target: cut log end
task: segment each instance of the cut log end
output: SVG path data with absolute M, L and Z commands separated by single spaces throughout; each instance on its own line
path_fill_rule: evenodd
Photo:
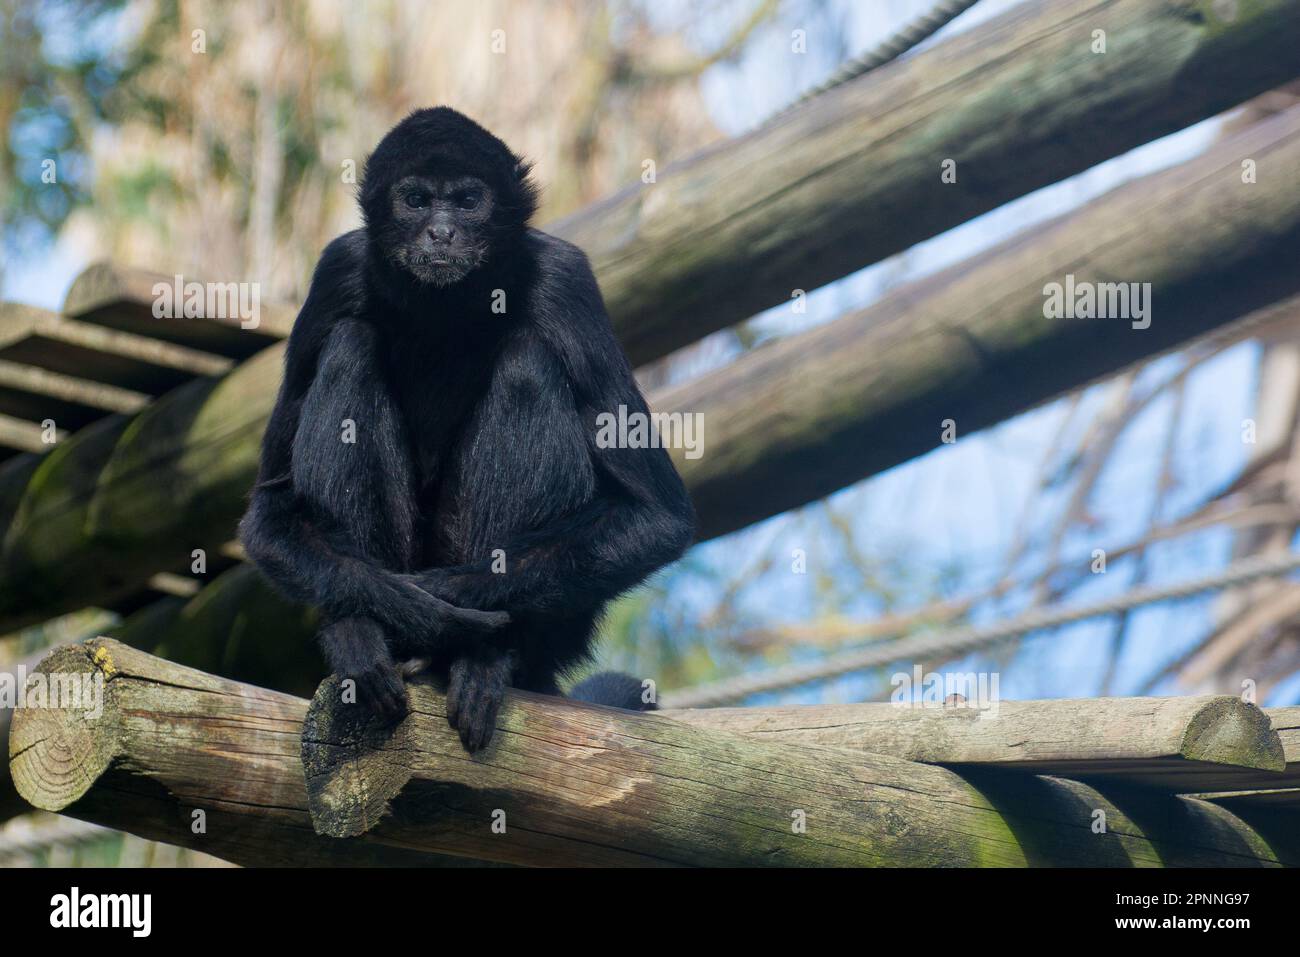
M 1211 699 L 1189 721 L 1182 745 L 1182 754 L 1186 759 L 1270 771 L 1283 771 L 1287 767 L 1281 740 L 1273 731 L 1268 717 L 1262 710 L 1237 698 L 1224 696 Z
M 25 687 L 26 704 L 16 715 L 10 731 L 9 751 L 10 769 L 16 790 L 30 804 L 44 810 L 61 811 L 83 796 L 108 768 L 117 753 L 117 716 L 109 686 L 116 669 L 109 648 L 93 642 L 59 649 L 43 660 L 27 680 Z M 79 697 L 68 698 L 66 689 L 80 688 Z
M 335 675 L 321 683 L 308 709 L 302 734 L 302 759 L 312 820 L 317 833 L 338 838 L 357 837 L 371 830 L 388 811 L 391 800 L 398 796 L 411 777 L 410 769 L 395 762 L 392 756 L 410 748 L 410 715 L 395 726 L 385 725 L 361 705 L 344 701 L 344 687 Z

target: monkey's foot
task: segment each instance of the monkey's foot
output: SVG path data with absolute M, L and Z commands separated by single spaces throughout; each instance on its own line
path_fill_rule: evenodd
M 451 666 L 447 694 L 447 717 L 449 725 L 457 731 L 465 749 L 472 754 L 487 746 L 493 735 L 500 706 L 510 677 L 511 665 L 508 656 L 484 660 L 476 658 L 463 657 L 456 660 Z

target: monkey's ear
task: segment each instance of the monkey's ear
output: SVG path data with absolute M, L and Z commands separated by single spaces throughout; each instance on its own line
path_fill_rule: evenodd
M 525 224 L 535 212 L 539 202 L 539 189 L 532 178 L 533 162 L 516 155 L 512 173 L 515 187 L 512 205 L 515 211 L 517 220 L 521 225 Z

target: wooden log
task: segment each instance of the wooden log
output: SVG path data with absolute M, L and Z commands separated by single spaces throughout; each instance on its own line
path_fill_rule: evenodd
M 1280 775 L 1261 773 L 1243 775 L 1233 781 L 1231 788 L 1238 791 L 1291 790 L 1300 789 L 1300 707 L 1274 707 L 1263 709 L 1280 741 L 1286 765 L 1284 772 Z M 1280 796 L 1274 801 L 1286 801 L 1285 796 Z
M 1263 710 L 1280 742 L 1285 763 L 1283 773 L 1275 774 L 1267 771 L 1243 772 L 1235 776 L 1221 787 L 1203 789 L 1224 792 L 1201 796 L 1221 801 L 1229 801 L 1234 808 L 1249 804 L 1270 805 L 1294 805 L 1300 793 L 1300 707 L 1272 707 Z
M 336 681 L 324 682 L 309 710 L 306 701 L 199 673 L 103 638 L 54 652 L 40 667 L 42 674 L 103 676 L 103 713 L 93 720 L 76 707 L 26 707 L 16 713 L 10 741 L 11 771 L 21 794 L 37 806 L 246 864 L 445 862 L 422 849 L 481 854 L 485 860 L 525 864 L 883 864 L 1268 865 L 1287 860 L 1221 806 L 1173 799 L 1144 826 L 1122 805 L 1076 782 L 992 772 L 975 782 L 942 768 L 830 748 L 770 743 L 646 715 L 524 694 L 509 696 L 499 737 L 485 754 L 470 759 L 444 721 L 440 694 L 423 683 L 410 687 L 415 712 L 394 729 L 378 728 L 338 702 Z M 301 751 L 307 758 L 316 826 L 365 834 L 345 839 L 315 835 L 308 826 Z M 195 810 L 206 812 L 206 833 L 194 833 Z M 794 834 L 795 811 L 803 811 L 807 833 Z M 505 833 L 492 831 L 499 811 L 504 812 Z M 1093 833 L 1099 812 L 1107 823 L 1106 833 Z
M 1028 866 L 1147 867 L 1243 867 L 1300 865 L 1300 844 L 1293 826 L 1289 831 L 1274 818 L 1244 820 L 1235 810 L 1198 798 L 1127 786 L 1117 780 L 1087 783 L 1044 775 L 1017 774 L 991 767 L 965 766 L 958 773 L 1009 820 L 1016 822 L 1016 837 L 1025 851 Z
M 908 707 L 887 703 L 680 710 L 665 710 L 663 715 L 695 725 L 789 743 L 839 747 L 947 766 L 977 765 L 1100 782 L 1114 781 L 1179 793 L 1237 789 L 1245 782 L 1275 777 L 1283 787 L 1285 760 L 1281 741 L 1263 711 L 1230 695 L 1156 698 L 1101 698 L 998 702 L 996 709 Z
M 1197 796 L 1223 806 L 1259 835 L 1284 858 L 1300 858 L 1300 829 L 1297 825 L 1297 817 L 1300 813 L 1300 707 L 1276 707 L 1263 709 L 1282 744 L 1287 765 L 1284 774 L 1277 776 L 1260 774 L 1256 779 L 1248 777 L 1235 785 L 1238 790 Z
M 659 718 L 520 692 L 509 693 L 490 749 L 471 759 L 446 721 L 444 697 L 426 682 L 407 685 L 412 712 L 397 728 L 383 728 L 356 706 L 342 703 L 338 681 L 330 678 L 316 692 L 303 731 L 303 759 L 313 820 L 319 832 L 349 839 L 364 835 L 384 843 L 523 865 L 658 866 L 662 865 L 825 866 L 1022 864 L 1023 856 L 1001 819 L 956 776 L 889 758 L 860 758 L 829 749 L 760 743 Z M 793 815 L 804 812 L 808 833 L 795 833 Z M 505 822 L 505 833 L 494 833 L 494 821 Z
M 0 554 L 0 628 L 11 629 L 90 604 L 110 604 L 132 593 L 160 568 L 186 566 L 195 547 L 214 552 L 233 536 L 256 465 L 260 439 L 281 374 L 282 346 L 261 352 L 221 380 L 199 380 L 183 385 L 130 420 L 114 415 L 91 425 L 49 452 L 31 474 L 14 469 L 0 472 L 0 501 L 17 501 Z M 5 483 L 24 483 L 21 491 Z
M 960 437 L 1239 318 L 1252 323 L 1272 318 L 1282 300 L 1294 316 L 1300 308 L 1300 270 L 1293 268 L 1300 224 L 1300 109 L 1294 109 L 1215 145 L 1202 156 L 1113 190 L 1077 210 L 933 276 L 899 289 L 871 307 L 762 348 L 699 380 L 687 382 L 653 397 L 657 412 L 701 415 L 704 425 L 703 454 L 691 460 L 672 450 L 697 506 L 701 539 L 719 535 L 820 497 L 939 446 L 947 419 Z M 1047 316 L 1045 288 L 1073 276 L 1078 283 L 1149 283 L 1150 326 L 1138 329 L 1125 318 L 1085 319 Z M 1256 162 L 1258 182 L 1242 182 L 1245 160 Z
M 685 731 L 680 722 L 520 693 L 510 695 L 495 742 L 483 756 L 468 759 L 445 722 L 443 696 L 426 684 L 410 686 L 414 714 L 395 729 L 382 729 L 339 700 L 339 686 L 331 678 L 316 693 L 304 732 L 304 758 L 314 822 L 319 830 L 521 864 L 848 864 L 925 866 L 933 864 L 1167 866 L 1276 864 L 1289 861 L 1224 809 L 1202 802 L 1157 795 L 1160 814 L 1127 793 L 1116 799 L 1077 782 L 978 769 L 972 774 L 931 775 L 916 764 L 860 751 L 769 742 L 750 749 L 735 735 Z M 817 843 L 789 835 L 787 823 L 792 806 L 817 823 Z M 1014 850 L 971 810 L 995 808 L 1014 838 Z M 487 824 L 503 812 L 508 830 L 495 835 Z M 1099 811 L 1108 823 L 1106 835 L 1093 832 Z M 944 813 L 933 802 L 957 801 Z
M 218 308 L 209 314 L 206 299 L 201 315 L 154 316 L 154 305 L 159 285 L 175 288 L 176 277 L 100 261 L 84 270 L 73 283 L 66 295 L 63 310 L 65 315 L 87 322 L 236 359 L 243 359 L 286 337 L 292 326 L 296 310 L 286 304 L 258 302 L 257 326 L 244 328 L 245 317 L 233 314 L 229 308 Z M 204 282 L 194 277 L 181 277 L 184 283 Z
M 221 574 L 193 598 L 176 607 L 174 613 L 155 613 L 151 607 L 145 608 L 108 633 L 111 637 L 179 664 L 301 697 L 312 695 L 327 668 L 313 640 L 319 619 L 315 611 L 283 600 L 252 565 L 238 565 Z
M 1026 193 L 1219 112 L 1300 74 L 1300 2 L 1283 0 L 1223 5 L 1204 0 L 1056 0 L 1021 5 L 956 37 L 835 89 L 763 128 L 661 170 L 653 184 L 637 184 L 553 227 L 589 253 L 626 348 L 636 363 L 646 361 L 789 299 L 794 289 L 812 289 L 907 248 Z M 955 162 L 956 183 L 943 183 L 941 163 Z M 1106 31 L 1106 53 L 1092 52 L 1095 30 Z
M 107 638 L 55 650 L 35 669 L 42 675 L 103 681 L 102 715 L 89 715 L 84 707 L 23 707 L 15 712 L 9 737 L 9 768 L 19 795 L 34 806 L 252 866 L 311 865 L 425 865 L 466 863 L 371 843 L 334 841 L 314 834 L 308 813 L 299 750 L 305 700 L 212 676 L 156 658 Z M 202 811 L 202 829 L 196 832 L 197 811 Z
M 160 395 L 195 377 L 222 375 L 233 367 L 232 359 L 190 348 L 65 318 L 41 309 L 14 303 L 0 302 L 0 359 L 10 362 L 150 395 Z

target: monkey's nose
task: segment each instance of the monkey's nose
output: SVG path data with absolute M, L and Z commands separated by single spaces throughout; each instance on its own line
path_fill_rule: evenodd
M 440 243 L 448 243 L 455 237 L 455 230 L 453 226 L 449 224 L 435 224 L 429 228 L 428 233 L 431 239 Z

